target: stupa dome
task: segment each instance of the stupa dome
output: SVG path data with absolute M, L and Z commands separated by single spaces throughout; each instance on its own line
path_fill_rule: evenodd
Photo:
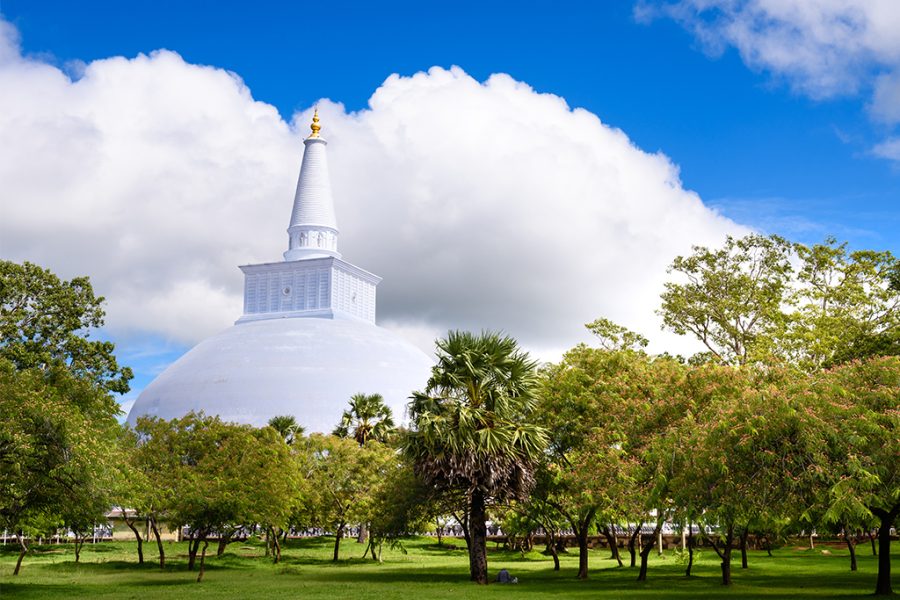
M 241 322 L 201 342 L 169 367 L 143 391 L 129 414 L 129 423 L 142 414 L 169 419 L 181 416 L 194 409 L 218 415 L 224 420 L 262 426 L 275 415 L 293 415 L 308 431 L 329 432 L 337 425 L 350 397 L 357 393 L 380 393 L 391 408 L 398 423 L 402 421 L 409 396 L 413 390 L 424 388 L 432 363 L 423 352 L 385 329 L 354 319 L 288 318 Z
M 326 141 L 319 136 L 320 127 L 317 114 L 313 117 L 312 134 L 307 138 L 288 231 L 288 248 L 282 261 L 240 267 L 245 276 L 243 316 L 231 327 L 197 345 L 167 368 L 139 395 L 126 420 L 133 425 L 141 414 L 170 420 L 198 410 L 227 421 L 264 426 L 272 416 L 291 415 L 310 432 L 332 432 L 354 393 L 381 394 L 394 413 L 395 422 L 404 422 L 406 405 L 412 392 L 425 387 L 433 362 L 416 347 L 375 324 L 376 288 L 381 278 L 342 259 L 337 247 L 338 234 L 325 153 Z

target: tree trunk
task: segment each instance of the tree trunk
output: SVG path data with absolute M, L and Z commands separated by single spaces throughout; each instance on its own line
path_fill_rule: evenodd
M 165 568 L 165 555 L 164 548 L 162 543 L 160 534 L 157 527 L 156 522 L 154 517 L 150 517 L 150 526 L 156 540 L 159 554 L 160 568 L 163 569 Z
M 726 535 L 724 541 L 723 548 L 720 550 L 714 539 L 712 542 L 713 548 L 721 560 L 722 584 L 727 586 L 731 584 L 731 559 L 734 529 L 734 524 L 729 524 L 726 531 Z
M 17 538 L 21 547 L 20 551 L 13 574 L 14 576 L 19 574 L 22 562 L 28 550 L 23 533 L 21 531 L 17 533 Z
M 654 546 L 654 541 L 658 536 L 661 530 L 663 522 L 661 518 L 657 522 L 656 526 L 647 543 L 642 543 L 642 545 L 640 553 L 641 561 L 639 573 L 637 580 L 640 581 L 646 581 L 647 575 L 649 554 L 651 553 Z
M 281 545 L 280 540 L 281 536 L 281 532 L 276 532 L 273 526 L 271 529 L 272 533 L 273 553 L 273 563 L 276 564 L 280 563 L 281 555 Z
M 197 583 L 201 582 L 205 572 L 205 558 L 206 552 L 208 545 L 208 541 L 204 540 L 203 548 L 202 549 L 200 563 L 200 567 L 197 579 Z
M 693 564 L 694 546 L 694 541 L 692 528 L 692 524 L 691 522 L 688 523 L 687 540 L 686 544 L 688 551 L 688 561 L 685 575 L 690 578 Z
M 437 523 L 436 530 L 436 535 L 439 547 L 443 547 L 443 527 L 438 524 Z
M 748 545 L 749 529 L 745 527 L 742 530 L 740 537 L 741 563 L 741 569 L 747 569 L 748 567 L 747 547 Z
M 233 532 L 230 533 L 220 534 L 218 541 L 216 553 L 215 555 L 219 557 L 223 555 L 227 547 L 230 542 L 233 535 Z
M 188 570 L 193 571 L 195 566 L 196 558 L 201 542 L 205 541 L 206 536 L 206 532 L 198 532 L 195 537 L 191 536 L 189 543 L 189 555 Z
M 469 526 L 470 518 L 468 508 L 464 513 L 461 520 L 459 515 L 453 512 L 453 516 L 460 525 L 462 529 L 463 534 L 467 549 L 471 546 L 470 539 L 470 535 Z
M 875 556 L 878 554 L 876 541 L 877 535 L 877 529 L 875 530 L 869 530 L 867 533 L 871 543 L 872 555 Z
M 846 528 L 844 530 L 844 536 L 846 544 L 847 544 L 850 556 L 850 571 L 857 571 L 856 544 L 856 540 L 854 536 L 850 535 Z
M 74 547 L 75 551 L 75 561 L 77 565 L 80 561 L 80 557 L 81 551 L 86 540 L 87 536 L 81 536 L 75 531 Z
M 814 540 L 814 531 L 811 531 L 809 535 L 809 544 L 810 550 L 814 550 L 815 549 Z
M 556 548 L 555 543 L 548 544 L 547 550 L 551 555 L 554 562 L 554 571 L 560 571 L 560 562 L 558 552 Z
M 890 529 L 900 510 L 900 503 L 889 512 L 881 509 L 872 509 L 872 513 L 880 519 L 880 524 L 878 534 L 879 547 L 877 580 L 876 585 L 875 595 L 893 595 L 891 583 L 890 569 L 891 565 L 890 560 Z
M 129 519 L 124 516 L 124 510 L 123 513 L 123 519 L 126 524 L 133 532 L 136 538 L 137 542 L 137 550 L 138 554 L 139 564 L 143 564 L 144 560 L 142 544 L 143 544 L 143 539 L 136 527 L 133 519 Z
M 577 577 L 580 579 L 588 579 L 588 553 L 589 549 L 588 544 L 588 529 L 585 525 L 577 529 L 576 532 L 579 549 L 579 569 Z
M 611 559 L 617 561 L 618 567 L 622 567 L 623 565 L 620 555 L 617 542 L 617 537 L 614 530 L 611 526 L 607 525 L 603 530 L 604 535 L 610 548 L 611 554 Z
M 342 521 L 339 525 L 336 531 L 335 542 L 333 554 L 333 562 L 337 562 L 339 559 L 339 553 L 340 543 L 344 533 L 345 524 Z
M 731 577 L 731 548 L 729 544 L 724 550 L 725 557 L 722 560 L 721 567 L 723 580 L 722 581 L 724 586 L 730 586 L 732 582 Z
M 640 533 L 643 523 L 639 523 L 635 529 L 632 533 L 630 537 L 628 545 L 628 549 L 630 554 L 630 567 L 633 568 L 636 566 L 636 549 L 637 539 Z
M 487 531 L 486 526 L 486 510 L 484 493 L 476 488 L 471 495 L 469 515 L 470 541 L 469 551 L 470 557 L 470 572 L 471 580 L 479 584 L 486 585 L 488 581 L 486 546 Z
M 366 523 L 361 523 L 359 527 L 357 538 L 357 543 L 365 543 L 368 539 L 368 529 Z
M 545 531 L 547 534 L 547 550 L 551 555 L 553 559 L 554 563 L 554 571 L 560 571 L 560 564 L 558 551 L 557 546 L 556 532 Z
M 576 537 L 579 548 L 579 568 L 577 577 L 580 579 L 588 579 L 588 533 L 590 524 L 593 520 L 596 510 L 588 510 L 586 514 L 582 515 L 577 519 L 575 517 L 567 515 L 567 519 L 571 525 Z

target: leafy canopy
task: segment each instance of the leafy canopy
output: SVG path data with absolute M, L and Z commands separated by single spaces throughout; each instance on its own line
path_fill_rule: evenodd
M 349 402 L 350 408 L 344 411 L 340 422 L 333 432 L 336 436 L 344 438 L 353 437 L 360 445 L 364 445 L 367 441 L 372 440 L 385 443 L 395 431 L 395 426 L 390 408 L 385 403 L 383 397 L 379 394 L 365 394 L 359 393 L 353 395 Z
M 531 420 L 535 405 L 536 365 L 511 337 L 492 332 L 484 332 L 478 335 L 469 332 L 451 331 L 446 338 L 437 341 L 437 362 L 424 392 L 415 392 L 410 407 L 412 427 L 405 440 L 404 450 L 415 466 L 417 474 L 427 482 L 439 488 L 478 489 L 493 497 L 522 497 L 533 484 L 533 465 L 540 457 L 547 443 L 547 433 Z
M 129 390 L 128 382 L 132 377 L 131 368 L 119 366 L 113 353 L 114 345 L 110 341 L 88 340 L 91 330 L 102 326 L 105 313 L 102 307 L 104 298 L 96 296 L 87 277 L 76 277 L 69 281 L 61 280 L 50 271 L 28 262 L 21 264 L 0 260 L 0 357 L 7 359 L 19 369 L 37 368 L 47 370 L 62 368 L 111 392 L 124 393 Z

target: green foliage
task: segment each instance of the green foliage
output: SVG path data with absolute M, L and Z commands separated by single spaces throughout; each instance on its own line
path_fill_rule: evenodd
M 404 441 L 404 451 L 413 462 L 420 477 L 437 488 L 479 489 L 497 499 L 524 497 L 531 485 L 533 465 L 540 458 L 547 441 L 545 431 L 531 421 L 535 401 L 536 363 L 520 350 L 512 338 L 489 332 L 478 335 L 467 332 L 450 332 L 447 338 L 437 341 L 438 360 L 424 392 L 415 392 L 410 407 L 412 426 Z
M 841 244 L 829 237 L 824 243 L 812 246 L 795 245 L 796 254 L 802 262 L 793 296 L 787 299 L 795 311 L 789 315 L 790 319 L 784 342 L 784 353 L 808 372 L 862 357 L 900 353 L 900 288 L 891 286 L 891 279 L 896 275 L 899 263 L 890 252 L 860 251 L 848 252 L 846 243 Z
M 781 515 L 799 516 L 797 510 L 808 502 L 808 493 L 817 475 L 816 462 L 822 457 L 815 436 L 805 425 L 795 395 L 799 384 L 796 372 L 775 367 L 763 368 L 739 368 L 709 364 L 689 371 L 682 390 L 691 406 L 689 414 L 668 432 L 673 461 L 672 497 L 677 505 L 690 508 L 690 517 L 724 529 L 728 526 L 746 527 L 751 523 Z
M 291 445 L 303 436 L 305 428 L 296 422 L 296 417 L 289 415 L 273 416 L 268 422 L 268 426 L 272 428 L 279 434 L 286 444 Z
M 360 393 L 353 395 L 349 402 L 350 408 L 343 412 L 341 421 L 332 433 L 339 437 L 353 437 L 361 446 L 370 440 L 374 440 L 383 443 L 387 443 L 396 431 L 391 411 L 380 394 L 364 394 Z
M 99 519 L 112 503 L 120 476 L 116 444 L 118 428 L 115 418 L 117 407 L 107 393 L 89 381 L 78 379 L 67 371 L 60 371 L 50 380 L 38 369 L 18 370 L 8 360 L 0 359 L 0 447 L 0 528 L 14 532 L 38 532 L 61 525 L 83 527 Z
M 679 275 L 679 281 L 667 282 L 660 312 L 666 327 L 680 335 L 693 334 L 708 350 L 695 361 L 695 365 L 712 360 L 721 364 L 743 365 L 753 362 L 767 362 L 772 355 L 810 372 L 857 358 L 900 353 L 900 263 L 891 253 L 866 250 L 849 252 L 846 245 L 829 238 L 817 245 L 790 244 L 776 236 L 751 235 L 740 239 L 728 237 L 723 247 L 715 250 L 695 246 L 692 256 L 676 258 L 669 271 Z
M 415 392 L 410 407 L 412 425 L 403 442 L 404 453 L 413 464 L 417 476 L 437 492 L 461 493 L 465 499 L 464 525 L 466 529 L 472 581 L 487 584 L 486 508 L 492 503 L 525 498 L 533 486 L 535 466 L 542 457 L 547 444 L 546 431 L 533 422 L 534 396 L 537 380 L 536 365 L 511 337 L 485 331 L 479 335 L 457 331 L 436 342 L 438 359 L 424 392 Z
M 304 503 L 307 523 L 343 535 L 344 528 L 351 524 L 364 523 L 378 511 L 383 516 L 384 506 L 377 510 L 372 506 L 378 502 L 382 487 L 393 485 L 398 456 L 393 449 L 373 440 L 361 446 L 355 439 L 314 434 L 305 440 L 306 447 L 303 471 L 306 475 Z M 378 525 L 386 531 L 391 526 L 387 523 Z
M 810 387 L 808 418 L 810 429 L 816 432 L 829 457 L 820 464 L 821 478 L 828 490 L 826 520 L 833 522 L 871 518 L 875 511 L 887 513 L 900 511 L 900 357 L 881 357 L 863 361 L 850 363 L 815 377 Z
M 103 325 L 103 297 L 95 297 L 89 280 L 83 276 L 64 282 L 50 271 L 28 262 L 21 265 L 7 261 L 0 261 L 0 357 L 10 361 L 20 370 L 38 368 L 47 371 L 61 368 L 69 371 L 77 378 L 87 380 L 111 392 L 126 393 L 133 372 L 127 367 L 120 367 L 113 354 L 114 346 L 111 342 L 87 339 L 93 329 Z
M 608 319 L 604 318 L 599 318 L 594 321 L 584 326 L 599 338 L 601 346 L 607 350 L 626 350 L 641 351 L 648 345 L 649 340 L 641 334 L 631 331 L 624 327 L 619 325 Z
M 665 326 L 680 335 L 693 334 L 718 361 L 727 364 L 743 364 L 768 356 L 774 349 L 776 340 L 784 326 L 782 307 L 793 270 L 790 261 L 790 244 L 778 236 L 750 235 L 739 239 L 728 236 L 723 248 L 714 250 L 695 246 L 692 256 L 676 258 L 668 271 L 680 274 L 682 281 L 667 283 L 660 312 Z
M 370 492 L 363 521 L 368 523 L 371 538 L 379 547 L 385 542 L 396 545 L 405 537 L 420 531 L 426 531 L 431 528 L 436 508 L 433 491 L 416 477 L 411 464 L 398 455 L 384 463 L 384 468 L 380 470 L 378 482 Z
M 156 418 L 140 417 L 136 425 L 139 443 L 139 463 L 154 485 L 169 489 L 162 499 L 167 517 L 173 522 L 187 525 L 200 540 L 213 532 L 230 525 L 259 524 L 286 526 L 296 494 L 296 465 L 288 447 L 274 429 L 268 427 L 260 429 L 223 422 L 218 418 L 191 413 L 182 418 L 166 421 Z

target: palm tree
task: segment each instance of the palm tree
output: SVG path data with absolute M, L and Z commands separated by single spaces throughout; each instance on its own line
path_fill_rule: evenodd
M 345 438 L 352 437 L 362 446 L 370 439 L 384 443 L 395 430 L 395 426 L 390 408 L 385 404 L 383 397 L 379 394 L 365 394 L 359 393 L 352 396 L 349 402 L 350 408 L 344 411 L 340 422 L 333 432 L 336 436 Z
M 438 359 L 424 392 L 415 392 L 410 403 L 411 428 L 404 440 L 404 452 L 412 459 L 417 475 L 438 490 L 460 490 L 466 495 L 471 580 L 487 584 L 486 531 L 485 514 L 487 503 L 526 497 L 534 483 L 534 466 L 548 443 L 545 431 L 528 420 L 535 405 L 536 365 L 511 337 L 492 332 L 482 332 L 479 336 L 468 332 L 450 331 L 446 339 L 436 341 Z
M 277 431 L 289 446 L 297 439 L 303 436 L 304 430 L 303 426 L 298 424 L 294 416 L 286 415 L 274 416 L 268 421 L 268 425 Z

